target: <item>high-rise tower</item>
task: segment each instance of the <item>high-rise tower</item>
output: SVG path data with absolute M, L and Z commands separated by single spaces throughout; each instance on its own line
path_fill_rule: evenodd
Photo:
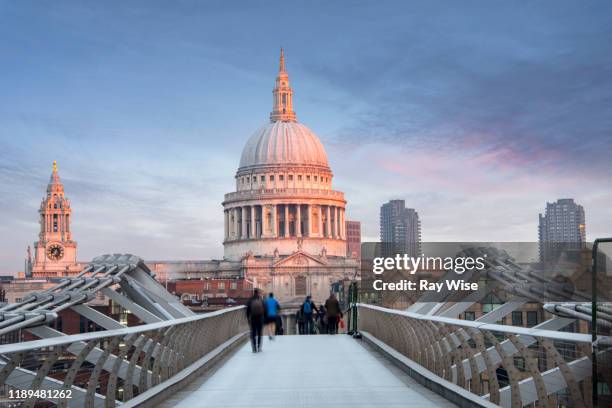
M 557 261 L 559 256 L 564 250 L 579 249 L 583 248 L 586 240 L 585 221 L 585 213 L 582 206 L 575 203 L 573 199 L 560 199 L 553 203 L 547 203 L 544 215 L 539 214 L 539 239 L 540 259 L 542 262 L 551 261 Z
M 70 203 L 64 194 L 64 187 L 59 178 L 56 161 L 53 161 L 53 168 L 46 195 L 43 199 L 39 210 L 40 218 L 40 227 L 39 240 L 34 244 L 35 252 L 35 260 L 32 269 L 32 277 L 37 278 L 63 276 L 75 274 L 81 270 L 76 261 L 76 253 L 77 243 L 72 240 L 71 225 L 71 212 Z
M 418 214 L 414 209 L 406 208 L 404 200 L 392 200 L 381 206 L 380 213 L 380 239 L 382 243 L 394 244 L 394 248 L 411 256 L 419 256 L 421 253 L 421 227 Z

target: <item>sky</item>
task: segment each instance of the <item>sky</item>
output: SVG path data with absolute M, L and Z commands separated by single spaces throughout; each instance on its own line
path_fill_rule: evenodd
M 397 197 L 420 214 L 423 241 L 537 241 L 538 213 L 557 198 L 573 198 L 586 209 L 587 240 L 612 234 L 612 2 L 396 1 L 220 2 L 180 1 L 0 1 L 0 275 L 22 270 L 26 247 L 37 239 L 39 206 L 55 159 L 73 210 L 73 237 L 78 243 L 78 259 L 85 261 L 104 253 L 132 253 L 149 260 L 220 258 L 223 254 L 223 195 L 232 191 L 242 148 L 249 136 L 268 120 L 280 46 L 284 47 L 298 119 L 317 134 L 325 146 L 334 175 L 334 188 L 347 194 L 347 218 L 362 221 L 363 241 L 377 241 L 379 205 Z

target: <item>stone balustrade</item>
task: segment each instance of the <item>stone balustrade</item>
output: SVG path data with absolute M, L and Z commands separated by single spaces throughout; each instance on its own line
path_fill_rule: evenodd
M 298 197 L 307 196 L 305 197 L 330 198 L 340 200 L 344 200 L 344 193 L 339 191 L 322 189 L 298 188 L 268 188 L 264 189 L 244 190 L 225 194 L 225 203 L 229 203 L 234 201 L 254 199 L 277 198 L 288 197 L 293 196 Z

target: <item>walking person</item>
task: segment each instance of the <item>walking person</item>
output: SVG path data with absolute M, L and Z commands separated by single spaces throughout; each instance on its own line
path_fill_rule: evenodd
M 295 316 L 297 325 L 298 327 L 298 334 L 300 335 L 304 334 L 304 320 L 302 308 L 300 307 L 297 311 Z
M 314 326 L 313 313 L 318 311 L 315 305 L 312 301 L 310 295 L 308 295 L 305 300 L 301 307 L 302 312 L 304 321 L 304 328 L 305 334 L 309 335 L 314 333 Z
M 276 324 L 278 313 L 281 307 L 277 300 L 274 297 L 274 293 L 270 293 L 266 301 L 266 322 L 269 339 L 273 341 L 276 331 Z
M 284 330 L 282 317 L 279 315 L 277 315 L 276 320 L 275 334 L 278 335 L 284 335 Z
M 253 353 L 260 352 L 262 343 L 262 335 L 264 323 L 265 311 L 264 302 L 259 293 L 259 289 L 254 289 L 253 296 L 249 299 L 246 310 L 247 318 L 250 328 L 250 333 L 252 349 Z
M 318 309 L 317 318 L 319 325 L 319 333 L 322 334 L 327 334 L 328 331 L 327 326 L 327 320 L 326 311 L 324 305 L 320 305 Z
M 325 308 L 327 316 L 328 322 L 328 334 L 337 334 L 338 330 L 338 324 L 339 320 L 343 315 L 341 311 L 340 305 L 334 293 L 331 293 L 329 297 L 325 303 Z

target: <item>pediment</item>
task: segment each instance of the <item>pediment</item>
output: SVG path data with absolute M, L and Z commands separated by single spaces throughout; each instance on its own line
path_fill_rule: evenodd
M 309 267 L 326 266 L 329 264 L 322 259 L 302 251 L 299 251 L 289 256 L 284 258 L 283 258 L 274 263 L 274 267 Z

